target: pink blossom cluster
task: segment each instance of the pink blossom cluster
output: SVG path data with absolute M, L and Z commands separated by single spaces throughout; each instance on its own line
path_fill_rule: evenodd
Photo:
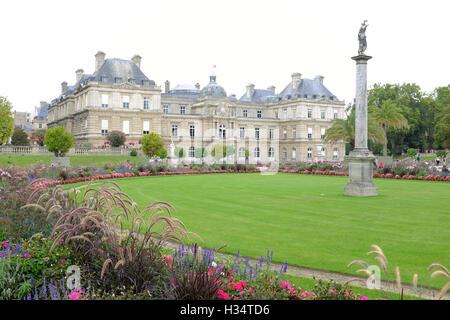
M 373 177 L 376 178 L 398 179 L 407 180 L 417 180 L 438 181 L 450 181 L 450 176 L 446 176 L 446 177 L 439 175 L 429 175 L 425 177 L 421 176 L 411 175 L 406 175 L 406 174 L 402 176 L 398 175 L 394 175 L 390 173 L 385 174 L 373 173 Z

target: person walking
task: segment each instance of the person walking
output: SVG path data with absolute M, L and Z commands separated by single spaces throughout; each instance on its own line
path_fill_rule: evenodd
M 436 165 L 439 166 L 440 162 L 440 158 L 438 155 L 436 158 Z
M 420 163 L 420 157 L 421 159 L 420 154 L 421 153 L 418 153 L 417 158 L 417 162 Z

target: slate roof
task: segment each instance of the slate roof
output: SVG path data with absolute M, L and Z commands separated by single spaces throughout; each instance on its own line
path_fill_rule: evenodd
M 48 106 L 50 105 L 49 103 L 45 103 L 42 107 L 35 108 L 37 109 L 37 115 L 32 119 L 39 120 L 47 120 L 48 116 Z
M 291 81 L 285 88 L 278 96 L 278 100 L 285 100 L 302 98 L 315 99 L 323 98 L 333 100 L 338 100 L 336 96 L 334 96 L 318 79 L 314 80 L 302 78 L 301 82 L 299 86 L 295 91 L 293 88 Z
M 239 101 L 244 102 L 255 102 L 264 103 L 277 101 L 277 96 L 270 90 L 259 89 L 255 89 L 252 97 L 248 98 L 246 93 L 242 94 L 244 95 L 239 99 Z
M 209 96 L 214 97 L 227 97 L 226 90 L 225 92 L 224 88 L 216 83 L 216 77 L 215 75 L 211 75 L 209 84 L 205 86 L 205 87 L 201 89 L 200 94 L 201 97 Z
M 90 77 L 89 76 L 89 81 L 106 82 L 116 82 L 116 78 L 121 78 L 121 82 L 126 82 L 130 79 L 134 79 L 134 83 L 141 85 L 146 83 L 143 82 L 147 81 L 147 85 L 155 85 L 154 81 L 147 78 L 147 77 L 133 61 L 114 58 L 106 59 L 103 65 Z
M 183 97 L 186 98 L 198 98 L 200 95 L 200 90 L 191 85 L 187 84 L 182 84 L 176 86 L 167 93 L 163 93 L 160 95 L 165 96 Z

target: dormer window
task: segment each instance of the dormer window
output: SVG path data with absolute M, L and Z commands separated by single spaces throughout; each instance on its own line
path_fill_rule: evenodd
M 116 77 L 115 79 L 115 83 L 121 83 L 122 82 L 122 78 L 120 77 Z
M 147 86 L 151 85 L 150 84 L 150 81 L 148 80 L 142 80 L 142 85 Z
M 104 76 L 102 76 L 100 80 L 102 81 L 100 82 L 108 82 L 108 77 Z
M 128 81 L 128 83 L 133 84 L 135 83 L 135 79 L 131 78 L 129 78 Z

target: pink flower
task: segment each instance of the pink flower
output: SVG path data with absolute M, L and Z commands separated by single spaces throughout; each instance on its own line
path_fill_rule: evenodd
M 49 259 L 49 257 L 45 257 L 44 260 L 44 261 L 48 261 Z
M 65 264 L 66 262 L 65 258 L 64 260 L 63 258 L 61 261 L 62 264 Z
M 31 255 L 28 253 L 26 253 L 25 256 L 27 259 L 31 258 Z
M 7 249 L 8 243 L 6 241 L 2 241 L 2 243 L 5 249 L 6 247 Z
M 242 291 L 241 292 L 240 290 L 239 295 L 242 295 L 246 293 L 246 291 L 244 290 Z
M 362 295 L 360 298 L 360 300 L 368 300 L 368 297 Z
M 69 297 L 73 300 L 77 300 L 81 297 L 76 293 L 75 292 L 73 293 L 69 293 Z

